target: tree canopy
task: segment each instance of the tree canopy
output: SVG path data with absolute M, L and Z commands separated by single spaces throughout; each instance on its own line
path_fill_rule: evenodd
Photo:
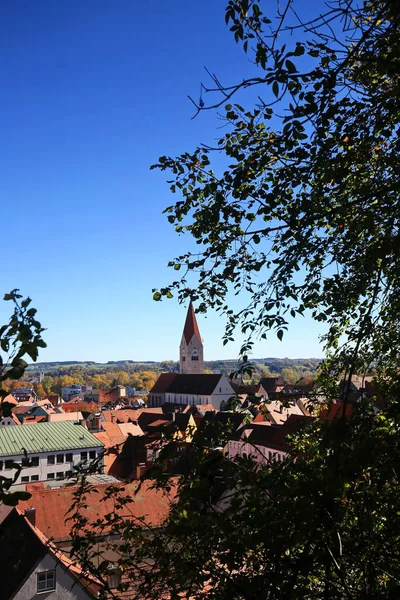
M 198 300 L 198 310 L 216 309 L 227 317 L 226 341 L 232 339 L 237 325 L 248 337 L 241 350 L 245 359 L 255 335 L 266 336 L 271 329 L 281 339 L 290 319 L 309 311 L 313 318 L 326 323 L 325 345 L 327 357 L 320 375 L 319 389 L 328 404 L 338 398 L 338 377 L 347 376 L 340 419 L 316 419 L 291 441 L 293 450 L 283 462 L 257 466 L 248 456 L 231 461 L 206 437 L 194 437 L 189 471 L 180 479 L 178 496 L 164 529 L 150 536 L 118 561 L 121 569 L 130 574 L 141 598 L 178 597 L 212 599 L 313 599 L 398 598 L 400 594 L 400 526 L 399 295 L 399 230 L 400 5 L 398 1 L 364 0 L 334 0 L 303 17 L 304 2 L 277 3 L 276 13 L 262 1 L 229 0 L 225 17 L 235 39 L 249 56 L 249 75 L 225 86 L 215 74 L 195 105 L 196 114 L 214 108 L 225 118 L 225 131 L 213 147 L 204 143 L 176 158 L 161 157 L 156 167 L 172 172 L 171 191 L 180 197 L 165 213 L 177 232 L 192 235 L 198 244 L 198 253 L 186 253 L 169 263 L 183 277 L 154 292 L 155 301 L 178 293 L 178 298 Z M 374 366 L 376 396 L 355 406 L 351 415 L 346 411 L 352 376 Z M 229 290 L 244 295 L 243 308 L 235 314 L 228 301 Z M 152 471 L 156 486 L 170 486 L 168 475 Z M 177 447 L 176 442 L 160 454 L 160 466 Z M 221 171 L 212 164 L 223 155 L 226 165 Z

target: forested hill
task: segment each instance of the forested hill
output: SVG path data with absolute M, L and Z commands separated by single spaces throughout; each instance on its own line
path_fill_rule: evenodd
M 125 385 L 143 385 L 147 388 L 151 387 L 160 372 L 169 372 L 178 371 L 178 365 L 176 361 L 166 360 L 161 362 L 147 361 L 119 360 L 102 363 L 90 361 L 41 362 L 29 365 L 27 375 L 35 375 L 39 372 L 44 372 L 46 381 L 51 377 L 53 385 L 56 381 L 61 385 L 69 385 L 74 382 L 83 383 L 97 387 L 102 387 L 116 382 Z M 280 375 L 288 383 L 295 383 L 300 377 L 312 377 L 318 365 L 322 359 L 311 358 L 303 359 L 276 358 L 270 357 L 253 359 L 254 373 L 252 378 L 254 382 L 265 376 Z M 237 359 L 225 360 L 205 361 L 205 372 L 220 372 L 228 375 L 240 368 Z
M 178 366 L 177 361 L 167 360 L 159 362 L 155 361 L 141 361 L 125 360 L 109 361 L 106 363 L 98 363 L 94 361 L 70 361 L 39 362 L 28 365 L 28 371 L 45 371 L 64 370 L 69 371 L 75 367 L 92 371 L 98 369 L 102 371 L 106 369 L 111 369 L 128 367 L 129 371 L 134 370 L 141 370 L 144 368 L 152 368 L 158 370 L 174 371 Z M 295 358 L 297 359 L 267 357 L 269 358 L 255 358 L 250 361 L 257 365 L 269 368 L 271 372 L 277 373 L 286 368 L 314 371 L 323 358 Z M 238 361 L 235 359 L 223 359 L 212 361 L 205 361 L 205 368 L 212 370 L 230 370 L 238 368 Z

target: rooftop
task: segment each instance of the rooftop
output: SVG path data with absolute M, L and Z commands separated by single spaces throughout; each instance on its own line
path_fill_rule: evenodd
M 107 485 L 95 485 L 87 495 L 88 500 L 86 509 L 82 509 L 82 515 L 88 518 L 90 524 L 93 524 L 94 530 L 99 529 L 95 524 L 99 518 L 104 520 L 106 514 L 115 512 L 122 516 L 135 522 L 139 519 L 143 519 L 148 527 L 160 527 L 168 516 L 170 507 L 175 497 L 177 480 L 173 480 L 171 491 L 167 494 L 160 490 L 153 489 L 151 481 L 140 484 L 136 481 L 128 484 L 116 484 L 132 502 L 116 507 L 115 498 L 107 496 Z M 31 485 L 26 489 L 32 494 L 29 500 L 20 501 L 18 508 L 22 511 L 26 508 L 34 507 L 36 511 L 36 526 L 45 536 L 57 541 L 70 538 L 71 523 L 66 521 L 66 515 L 72 504 L 76 487 L 64 487 L 56 489 L 44 489 L 36 485 Z
M 188 345 L 191 339 L 195 334 L 201 342 L 201 337 L 196 318 L 194 308 L 192 302 L 190 302 L 185 323 L 183 334 Z
M 0 428 L 0 456 L 20 456 L 25 450 L 29 454 L 35 453 L 59 451 L 71 449 L 90 448 L 104 446 L 96 438 L 83 427 L 70 421 L 47 423 L 37 423 L 25 425 L 21 427 Z
M 171 383 L 167 391 L 167 392 L 172 393 L 203 395 L 211 395 L 217 386 L 221 378 L 221 374 L 177 374 Z

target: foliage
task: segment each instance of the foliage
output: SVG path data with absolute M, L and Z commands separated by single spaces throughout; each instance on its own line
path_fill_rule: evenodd
M 30 297 L 23 299 L 16 288 L 4 296 L 4 300 L 14 303 L 14 310 L 8 323 L 0 327 L 0 346 L 1 350 L 0 359 L 0 419 L 11 415 L 12 403 L 5 401 L 8 391 L 3 388 L 3 383 L 11 379 L 16 380 L 22 377 L 28 364 L 23 358 L 29 356 L 33 361 L 37 360 L 39 348 L 47 347 L 41 336 L 44 330 L 36 319 L 36 309 L 31 307 L 31 301 Z M 12 506 L 17 504 L 19 500 L 26 499 L 30 496 L 21 491 L 10 492 L 11 485 L 17 480 L 22 468 L 21 464 L 14 463 L 12 467 L 16 469 L 13 479 L 0 475 L 0 502 Z
M 236 325 L 249 337 L 241 349 L 245 358 L 257 334 L 264 338 L 271 329 L 281 340 L 290 320 L 307 312 L 326 325 L 325 345 L 327 356 L 319 375 L 319 393 L 330 403 L 338 398 L 338 379 L 347 376 L 340 418 L 318 418 L 290 441 L 293 449 L 284 462 L 259 466 L 246 456 L 233 461 L 206 439 L 193 442 L 189 471 L 180 479 L 178 497 L 163 530 L 120 558 L 119 565 L 130 570 L 134 553 L 135 565 L 146 564 L 153 567 L 136 579 L 139 598 L 178 597 L 210 599 L 392 599 L 400 597 L 400 485 L 399 274 L 399 234 L 400 6 L 398 0 L 333 0 L 324 12 L 306 21 L 296 11 L 297 5 L 289 0 L 275 15 L 263 13 L 259 0 L 229 0 L 225 15 L 234 37 L 255 64 L 255 74 L 225 88 L 213 74 L 213 88 L 201 88 L 216 97 L 208 106 L 201 97 L 196 111 L 219 108 L 227 126 L 214 148 L 203 145 L 176 158 L 160 157 L 158 167 L 172 172 L 171 191 L 182 196 L 165 212 L 178 233 L 189 233 L 199 245 L 198 254 L 186 253 L 169 264 L 182 278 L 153 293 L 156 301 L 178 292 L 179 299 L 200 300 L 199 311 L 214 308 L 227 317 L 226 341 L 231 341 Z M 374 367 L 376 395 L 348 409 L 351 376 Z M 168 453 L 182 450 L 176 441 L 162 450 L 154 484 L 160 487 L 171 485 L 163 465 Z M 244 292 L 244 308 L 235 313 L 227 300 L 231 288 L 237 294 Z M 219 174 L 213 164 L 215 151 L 227 158 L 225 170 Z M 250 93 L 249 108 L 234 102 Z

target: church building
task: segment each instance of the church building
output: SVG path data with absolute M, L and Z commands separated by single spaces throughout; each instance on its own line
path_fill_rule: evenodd
M 182 335 L 179 352 L 179 373 L 161 373 L 149 394 L 148 407 L 158 407 L 167 402 L 177 405 L 211 406 L 216 410 L 220 410 L 235 393 L 230 382 L 226 376 L 221 374 L 204 374 L 204 367 L 203 344 L 192 302 L 190 302 Z
M 198 326 L 194 309 L 192 302 L 190 302 L 187 314 L 184 328 L 180 345 L 180 361 L 180 374 L 200 374 L 204 372 L 203 343 Z

